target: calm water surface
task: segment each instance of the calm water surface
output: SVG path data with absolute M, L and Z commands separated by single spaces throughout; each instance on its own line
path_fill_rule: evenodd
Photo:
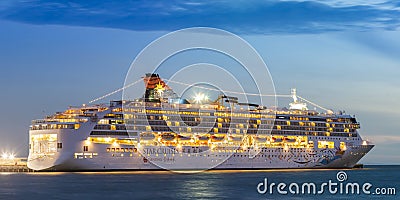
M 323 199 L 400 199 L 400 194 L 392 195 L 338 194 L 330 194 L 327 188 L 324 193 L 315 195 L 309 194 L 294 194 L 280 195 L 275 189 L 273 193 L 259 194 L 256 186 L 267 177 L 269 184 L 273 182 L 277 184 L 282 183 L 288 184 L 295 183 L 299 184 L 313 182 L 318 186 L 329 181 L 340 183 L 335 175 L 341 170 L 267 170 L 263 171 L 210 171 L 193 174 L 182 174 L 170 172 L 97 172 L 90 173 L 86 172 L 78 173 L 0 173 L 0 199 L 29 199 L 33 200 L 54 199 L 95 199 L 99 200 L 106 199 L 198 199 Z M 347 180 L 341 183 L 357 183 L 361 185 L 368 181 L 373 185 L 370 191 L 374 192 L 374 188 L 395 188 L 396 193 L 400 193 L 400 166 L 367 166 L 363 169 L 343 170 L 347 175 Z

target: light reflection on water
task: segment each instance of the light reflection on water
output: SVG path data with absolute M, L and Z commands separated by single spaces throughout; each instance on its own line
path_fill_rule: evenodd
M 180 198 L 188 197 L 205 198 L 211 198 L 219 196 L 218 185 L 222 184 L 218 184 L 219 180 L 214 178 L 210 178 L 212 179 L 193 179 L 185 180 L 180 184 L 177 185 L 178 188 L 182 188 L 180 189 L 187 192 L 178 194 L 179 199 Z
M 134 171 L 112 172 L 59 172 L 13 173 L 0 173 L 0 199 L 86 199 L 116 199 L 120 198 L 127 199 L 214 199 L 222 198 L 227 199 L 267 199 L 271 198 L 285 199 L 289 198 L 294 199 L 314 198 L 335 199 L 346 199 L 350 196 L 338 195 L 330 195 L 314 196 L 310 195 L 294 196 L 257 194 L 256 185 L 265 178 L 272 182 L 282 182 L 286 183 L 295 182 L 323 182 L 336 179 L 336 173 L 340 170 L 324 169 L 277 169 L 275 170 L 214 170 L 193 174 L 183 174 L 167 171 Z M 361 169 L 346 170 L 350 181 L 362 182 L 370 182 L 377 186 L 395 186 L 400 192 L 400 166 L 374 166 Z M 397 196 L 389 196 L 384 199 L 396 199 Z M 352 195 L 352 199 L 363 197 Z

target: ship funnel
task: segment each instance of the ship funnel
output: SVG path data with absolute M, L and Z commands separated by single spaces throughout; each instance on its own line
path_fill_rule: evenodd
M 167 99 L 173 95 L 174 93 L 170 87 L 162 80 L 158 74 L 152 73 L 147 73 L 143 78 L 144 83 L 146 89 L 144 97 L 146 102 L 160 102 L 164 99 Z

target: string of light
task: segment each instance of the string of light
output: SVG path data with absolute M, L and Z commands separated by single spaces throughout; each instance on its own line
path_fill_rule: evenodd
M 225 90 L 222 92 L 227 93 L 243 95 L 256 96 L 274 97 L 291 97 L 291 95 L 282 95 L 266 94 L 248 93 L 232 91 L 227 91 Z M 181 82 L 171 80 L 167 79 L 163 79 L 165 80 L 172 83 L 175 83 L 187 86 L 194 87 L 207 90 L 220 91 L 220 90 L 214 88 L 210 88 L 202 86 L 194 85 Z
M 332 110 L 323 107 L 308 100 L 300 96 L 296 95 L 297 97 L 306 102 L 323 110 L 327 111 L 331 111 Z
M 257 96 L 274 97 L 292 97 L 292 95 L 281 95 L 275 94 L 277 95 L 265 94 L 247 93 L 238 92 L 234 91 L 226 91 L 224 90 L 225 93 L 229 93 L 243 95 L 247 95 L 251 96 L 252 95 Z M 217 91 L 221 91 L 217 89 L 200 86 L 198 86 L 181 82 L 171 80 L 167 79 L 163 79 L 170 82 L 179 84 L 192 87 L 196 87 L 201 89 Z M 321 109 L 326 111 L 330 111 L 330 109 L 325 108 L 304 98 L 300 96 L 296 95 L 297 97 L 306 102 Z
M 111 92 L 107 94 L 97 98 L 90 101 L 89 102 L 90 104 L 103 99 L 119 92 L 123 91 L 123 90 L 128 88 L 140 82 L 141 81 L 143 80 L 141 79 L 140 79 L 136 81 L 123 87 Z
M 136 81 L 116 90 L 97 98 L 90 101 L 89 102 L 89 103 L 93 103 L 108 97 L 112 95 L 122 91 L 142 81 L 142 79 L 140 79 Z M 292 97 L 292 95 L 264 94 L 249 93 L 233 91 L 223 91 L 226 93 L 242 95 L 256 96 L 273 97 L 284 97 L 289 98 L 287 97 Z M 167 79 L 163 79 L 169 82 L 197 88 L 207 90 L 217 91 L 219 92 L 220 90 L 213 88 L 206 87 L 197 85 L 189 84 L 177 81 Z M 306 102 L 321 109 L 326 111 L 330 111 L 330 109 L 325 108 L 306 99 L 300 96 L 296 95 L 297 97 Z

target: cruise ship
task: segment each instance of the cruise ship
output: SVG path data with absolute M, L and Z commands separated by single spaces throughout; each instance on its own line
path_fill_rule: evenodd
M 217 99 L 212 100 L 203 95 L 190 100 L 178 97 L 168 85 L 156 74 L 147 74 L 143 77 L 145 94 L 138 94 L 138 99 L 113 101 L 108 104 L 85 105 L 73 107 L 38 120 L 33 120 L 29 132 L 29 147 L 28 168 L 39 171 L 94 171 L 127 170 L 194 170 L 217 169 L 265 169 L 288 168 L 351 168 L 375 146 L 361 138 L 358 131 L 360 125 L 355 117 L 341 112 L 335 113 L 331 111 L 319 112 L 307 108 L 307 102 L 299 99 L 294 88 L 289 96 L 294 99 L 288 108 L 268 107 L 251 103 L 243 103 L 233 96 L 219 95 Z

